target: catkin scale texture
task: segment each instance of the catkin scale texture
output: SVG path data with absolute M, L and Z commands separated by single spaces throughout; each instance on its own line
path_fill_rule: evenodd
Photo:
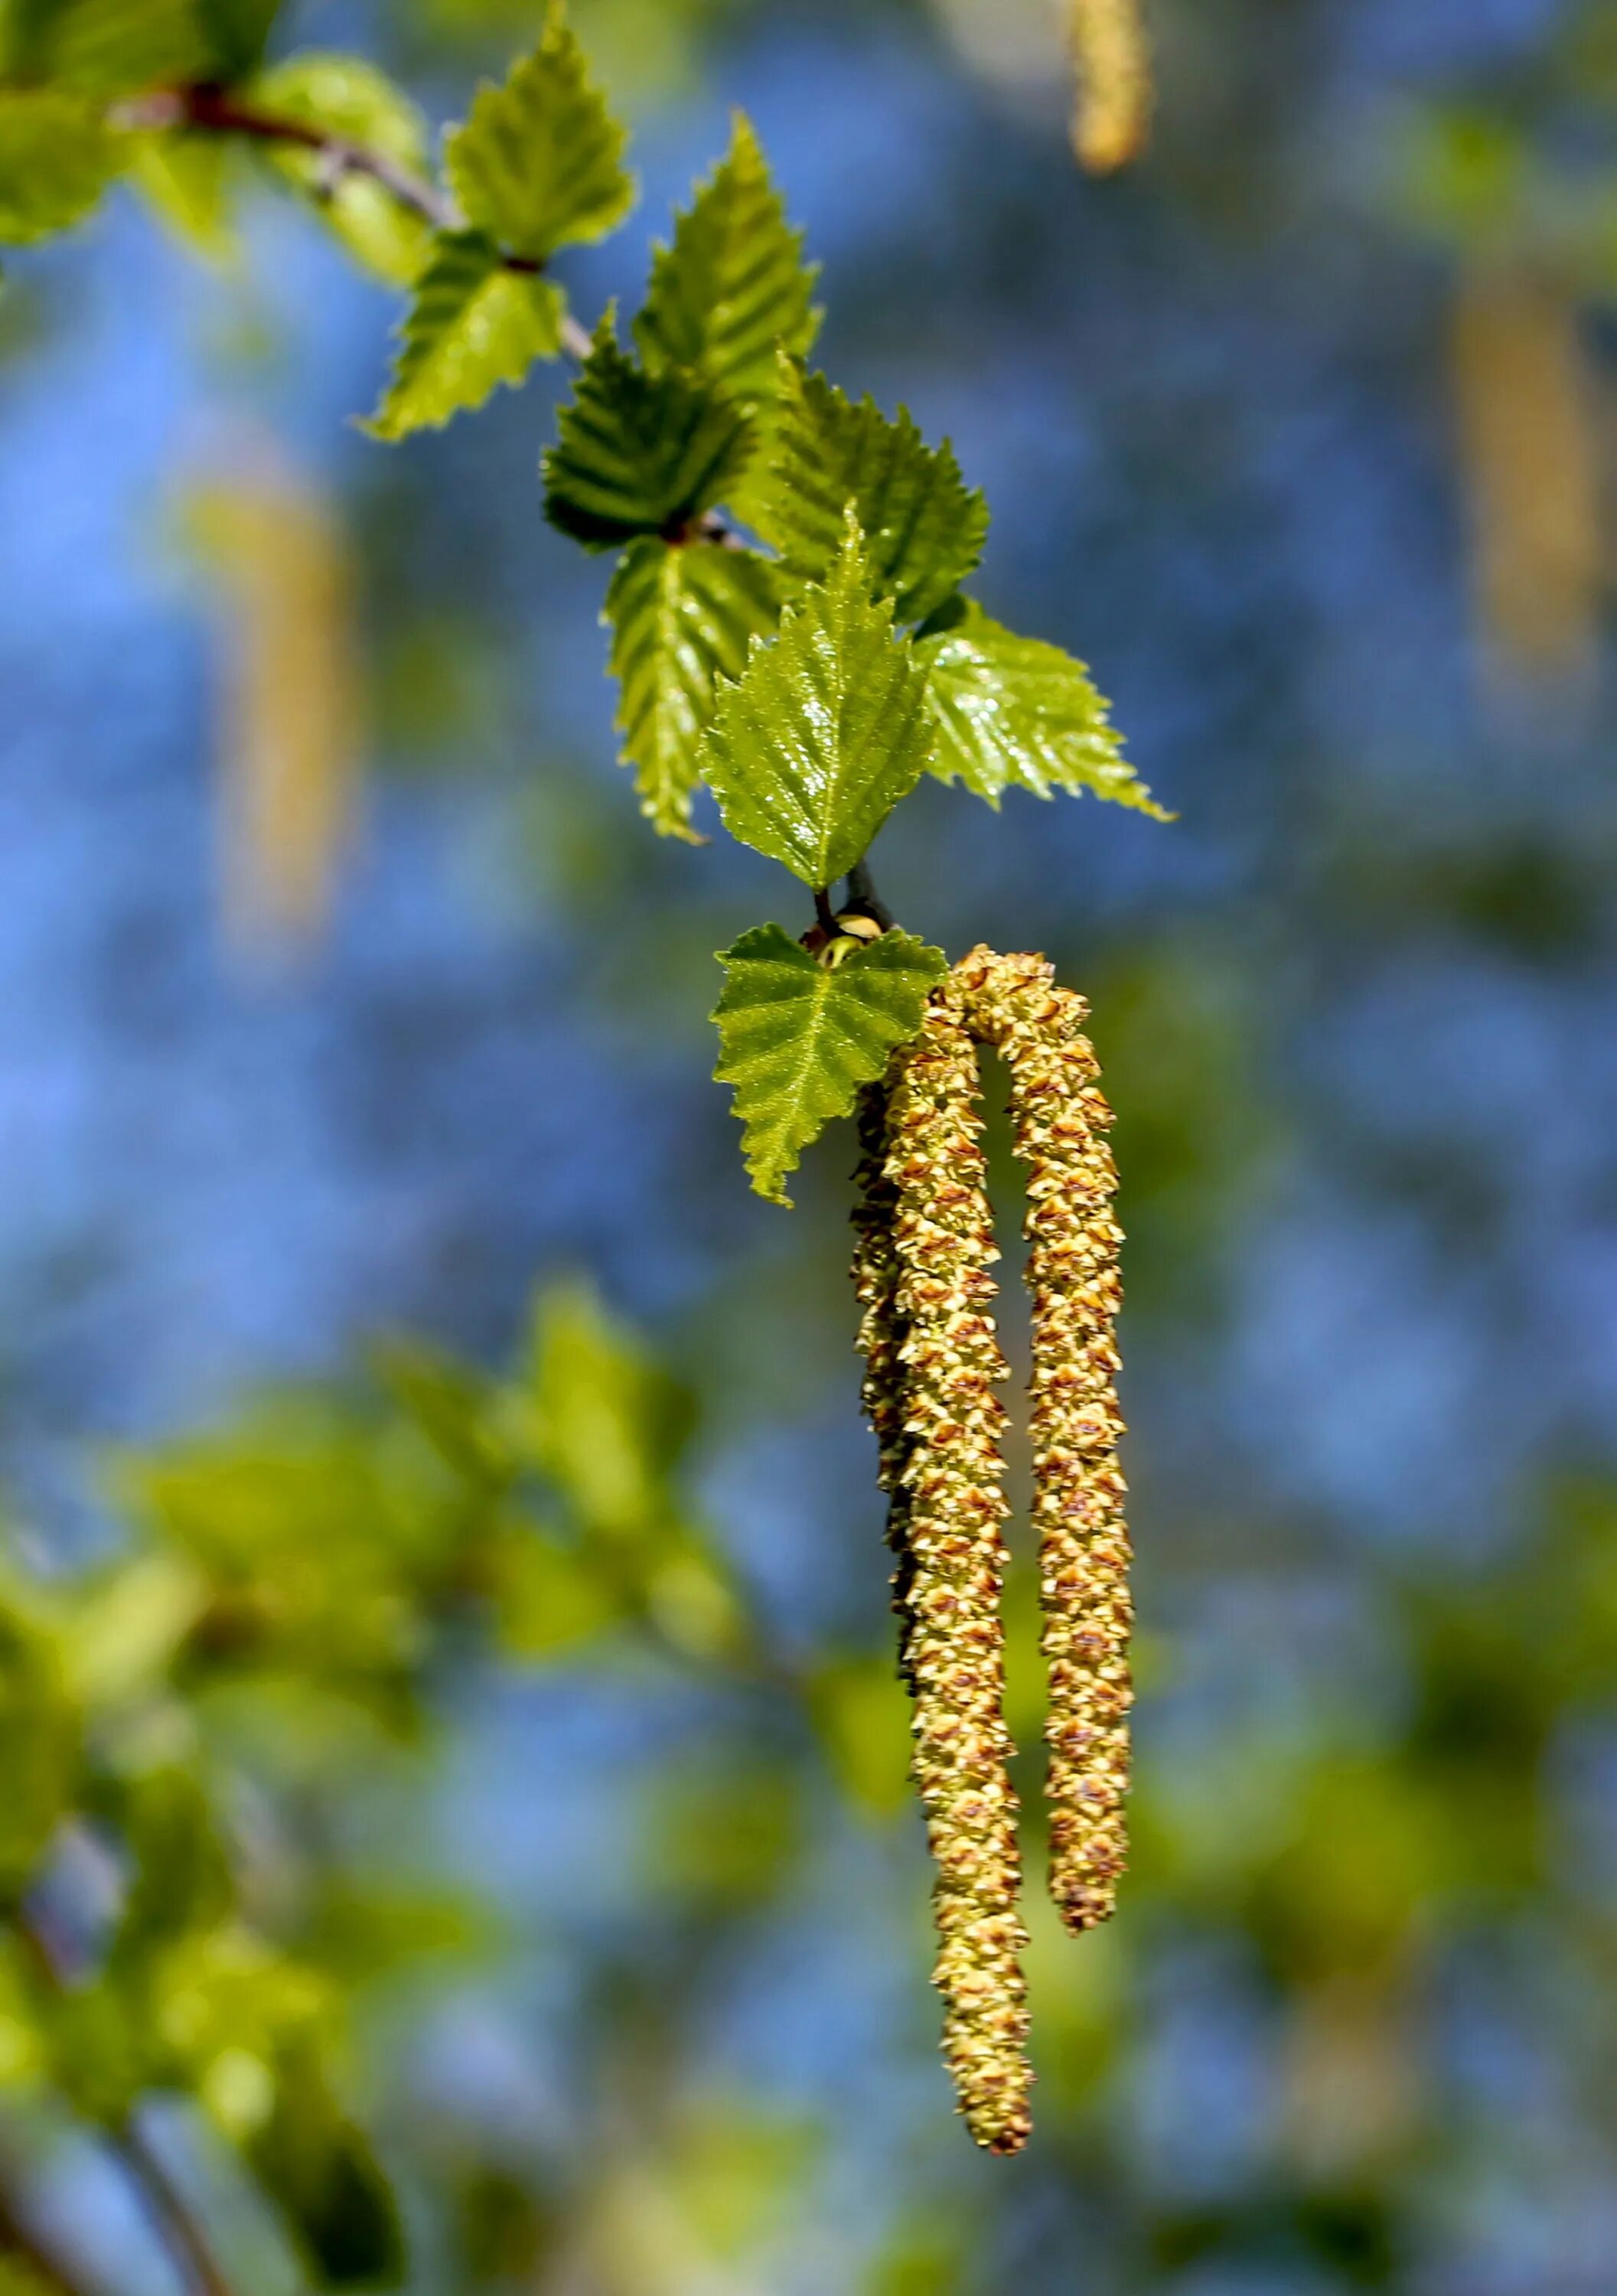
M 935 996 L 919 1039 L 896 1056 L 886 1090 L 885 1157 L 877 1153 L 875 1106 L 868 1101 L 856 1276 L 866 1308 L 866 1395 L 892 1504 L 889 1534 L 899 1558 L 895 1595 L 901 1619 L 901 1668 L 914 1694 L 914 1773 L 926 1814 L 940 1948 L 933 1979 L 944 2000 L 944 2051 L 970 2131 L 978 2143 L 1001 2154 L 1020 2151 L 1030 2129 L 1018 1882 L 1017 1805 L 1008 1775 L 999 1602 L 1005 1563 L 1000 1431 L 1005 1416 L 994 1390 L 1008 1375 L 992 1322 L 994 1237 L 984 1184 L 975 1048 L 948 983 Z
M 1117 1179 L 1083 1000 L 1056 987 L 1046 960 L 976 948 L 934 993 L 922 1034 L 862 1097 L 855 1275 L 866 1369 L 863 1399 L 879 1441 L 881 1486 L 888 1492 L 901 1674 L 915 1698 L 915 1773 L 927 1816 L 940 1950 L 935 1978 L 945 2001 L 944 2049 L 972 2134 L 994 2152 L 1019 2151 L 1030 2131 L 1015 1798 L 1008 1778 L 1000 1603 L 1004 1570 L 1000 1382 L 1007 1376 L 992 1316 L 994 1244 L 981 1141 L 979 1045 L 999 1054 L 1010 1077 L 1014 1145 L 1026 1172 L 1031 1338 L 1030 1426 L 1047 1673 L 1051 1893 L 1067 1927 L 1079 1933 L 1110 1916 L 1125 1863 L 1132 1611 L 1116 1385 L 1120 1232 L 1112 1215 Z
M 1131 1558 L 1117 1446 L 1124 1430 L 1116 1396 L 1120 1231 L 1112 1215 L 1118 1177 L 1107 1138 L 1112 1115 L 1098 1086 L 1098 1065 L 1083 1031 L 1084 1000 L 1055 986 L 1051 966 L 1036 956 L 1001 957 L 979 947 L 954 974 L 973 1033 L 1000 1054 L 1009 1071 L 1015 1152 L 1027 1169 L 1028 1283 L 1032 1315 L 1031 1427 L 1045 1657 L 1047 1664 L 1051 1893 L 1065 1923 L 1079 1933 L 1111 1915 L 1127 1856 L 1125 1803 L 1129 1771 Z

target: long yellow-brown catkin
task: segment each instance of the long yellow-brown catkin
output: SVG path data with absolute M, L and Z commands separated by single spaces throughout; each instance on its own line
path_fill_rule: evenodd
M 1144 17 L 1144 0 L 1067 0 L 1068 28 L 1078 82 L 1071 135 L 1076 156 L 1088 173 L 1112 173 L 1139 154 L 1148 136 L 1153 100 L 1151 48 Z
M 893 1233 L 898 1207 L 898 1193 L 886 1174 L 889 1095 L 885 1083 L 866 1086 L 858 1100 L 857 1119 L 861 1156 L 855 1176 L 858 1193 L 852 1219 L 857 1239 L 852 1271 L 856 1297 L 863 1312 L 857 1343 L 866 1362 L 860 1398 L 879 1445 L 878 1485 L 889 1498 L 887 1540 L 895 1556 L 892 1608 L 899 1622 L 899 1672 L 913 1693 L 908 1648 L 911 1618 L 908 1596 L 915 1567 L 908 1538 L 909 1497 L 901 1475 L 910 1446 L 906 1431 L 905 1370 L 899 1354 L 908 1329 L 897 1307 L 899 1265 Z
M 885 1176 L 894 1193 L 891 1239 L 899 1270 L 893 1298 L 903 1398 L 902 1446 L 890 1452 L 903 1504 L 901 1538 L 907 1559 L 906 1669 L 914 1692 L 914 1773 L 924 1806 L 935 1867 L 934 1907 L 941 1948 L 933 1978 L 945 2003 L 943 2048 L 971 2135 L 996 2153 L 1017 2152 L 1031 2130 L 1024 1984 L 1018 1955 L 1027 1939 L 1016 1912 L 1019 1871 L 1015 1798 L 1008 1776 L 1000 1599 L 1005 1564 L 1003 1470 L 997 1439 L 1005 1416 L 994 1389 L 1008 1374 L 992 1323 L 994 1237 L 985 1190 L 976 1054 L 950 983 L 935 993 L 920 1037 L 896 1055 L 890 1080 Z
M 1000 957 L 980 947 L 954 973 L 972 1031 L 999 1052 L 1009 1067 L 1015 1151 L 1027 1168 L 1028 1283 L 1032 1308 L 1031 1427 L 1049 1706 L 1047 1726 L 1052 1894 L 1068 1928 L 1081 1932 L 1111 1916 L 1127 1857 L 1125 1803 L 1129 1776 L 1130 1551 L 1117 1448 L 1123 1429 L 1116 1392 L 1120 1231 L 1111 1214 L 1118 1177 L 1106 1137 L 1112 1115 L 1098 1087 L 1098 1066 L 1083 1030 L 1084 1000 L 1054 986 L 1052 968 L 1037 956 Z

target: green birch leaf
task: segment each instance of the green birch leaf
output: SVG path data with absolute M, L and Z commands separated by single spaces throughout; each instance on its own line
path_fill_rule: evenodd
M 770 469 L 758 486 L 751 513 L 793 576 L 810 582 L 823 578 L 841 546 L 846 505 L 852 500 L 867 540 L 874 588 L 894 597 L 899 622 L 921 621 L 943 603 L 980 561 L 989 518 L 984 496 L 965 487 L 948 442 L 934 451 L 926 446 L 907 409 L 890 422 L 868 398 L 856 406 L 834 386 L 782 355 L 779 428 Z
M 850 511 L 842 549 L 825 585 L 811 585 L 783 616 L 779 636 L 767 645 L 754 640 L 743 676 L 723 687 L 700 763 L 732 836 L 779 861 L 811 887 L 826 889 L 860 859 L 893 807 L 909 791 L 927 767 L 932 737 L 924 674 L 909 640 L 894 636 L 892 602 L 872 599 L 869 560 Z
M 614 338 L 614 315 L 610 309 L 602 321 L 572 400 L 561 413 L 557 445 L 545 455 L 546 514 L 552 523 L 590 548 L 610 547 L 646 533 L 676 537 L 697 513 L 718 501 L 746 460 L 751 435 L 745 414 L 694 379 L 680 374 L 649 375 L 626 357 Z
M 0 1774 L 6 1783 L 0 1797 L 0 1902 L 23 1889 L 36 1863 L 70 1805 L 78 1784 L 80 1752 L 80 1722 L 56 1641 L 21 1591 L 0 1581 Z
M 730 153 L 698 191 L 692 208 L 677 218 L 672 245 L 657 247 L 647 304 L 635 321 L 635 337 L 648 373 L 683 368 L 705 375 L 737 401 L 750 404 L 774 399 L 779 388 L 777 346 L 800 357 L 810 349 L 821 316 L 811 298 L 819 266 L 804 264 L 802 232 L 792 230 L 754 131 L 743 113 L 735 114 Z
M 208 68 L 208 51 L 191 0 L 46 0 L 14 12 L 6 69 L 16 76 L 89 94 L 112 95 L 201 77 Z
M 399 332 L 400 347 L 390 388 L 367 428 L 374 437 L 394 443 L 423 428 L 443 428 L 457 412 L 478 407 L 499 387 L 521 385 L 537 360 L 559 356 L 563 302 L 560 290 L 549 280 L 508 270 L 494 243 L 479 234 L 444 234 L 437 239 Z
M 252 100 L 265 111 L 367 149 L 417 176 L 428 171 L 429 136 L 425 119 L 413 101 L 385 75 L 361 57 L 308 50 L 261 73 L 251 87 Z M 318 152 L 278 147 L 267 155 L 274 168 L 304 195 L 360 263 L 393 285 L 409 285 L 418 275 L 433 238 L 428 224 L 375 180 L 351 171 L 332 177 Z
M 773 1202 L 790 1204 L 784 1182 L 826 1123 L 850 1111 L 859 1087 L 880 1078 L 894 1048 L 914 1037 L 921 1029 L 929 992 L 948 969 L 943 953 L 902 932 L 891 931 L 858 947 L 836 968 L 822 964 L 777 924 L 749 931 L 720 957 L 727 976 L 714 1017 L 721 1040 L 716 1080 L 735 1086 L 735 1112 L 744 1127 L 743 1149 L 754 1190 Z
M 231 192 L 239 154 L 225 138 L 178 132 L 143 135 L 138 140 L 130 178 L 162 226 L 195 256 L 221 266 L 230 263 L 239 251 L 233 226 Z
M 773 562 L 750 553 L 702 543 L 673 547 L 653 536 L 632 543 L 618 568 L 606 601 L 605 618 L 614 632 L 611 668 L 622 686 L 618 724 L 624 737 L 624 759 L 634 766 L 644 813 L 661 834 L 695 839 L 689 824 L 694 793 L 699 784 L 701 742 L 712 716 L 719 678 L 739 680 L 746 667 L 749 641 L 774 631 L 780 613 L 779 587 Z
M 334 2289 L 394 2286 L 405 2278 L 407 2260 L 401 2219 L 391 2186 L 368 2138 L 346 2115 L 315 2049 L 302 2044 L 288 2049 L 276 2065 L 274 2105 L 268 2118 L 244 2137 L 242 2150 L 255 2176 L 284 2214 L 317 2284 Z
M 1085 665 L 1053 644 L 1018 636 L 991 619 L 973 600 L 953 601 L 947 622 L 916 639 L 916 654 L 929 670 L 929 704 L 937 734 L 931 770 L 946 783 L 957 779 L 997 809 L 1005 791 L 1018 787 L 1047 800 L 1059 791 L 1092 793 L 1167 821 L 1175 817 L 1156 803 L 1122 752 L 1122 741 Z
M 518 254 L 543 262 L 562 244 L 598 240 L 620 225 L 634 203 L 636 184 L 621 162 L 627 133 L 612 116 L 557 1 L 553 0 L 538 50 L 514 66 L 503 86 L 480 86 L 465 123 L 451 134 L 446 148 L 447 172 L 469 222 Z
M 110 131 L 94 106 L 80 97 L 52 89 L 0 90 L 0 240 L 21 243 L 40 239 L 73 226 L 91 212 L 126 160 L 127 140 Z

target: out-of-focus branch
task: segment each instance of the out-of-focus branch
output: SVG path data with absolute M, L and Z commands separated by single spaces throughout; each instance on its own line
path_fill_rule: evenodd
M 190 2205 L 132 2114 L 106 2135 L 108 2144 L 143 2203 L 154 2227 L 192 2296 L 235 2296 Z M 42 1921 L 24 1908 L 16 1917 L 16 1932 L 42 1981 L 54 1991 L 62 1988 L 62 1969 L 57 1948 Z M 83 2292 L 46 2259 L 46 2275 L 64 2296 L 83 2296 Z M 6 2245 L 4 2214 L 0 2214 L 0 2250 Z M 34 2262 L 32 2251 L 20 2248 Z
M 12 2258 L 25 2267 L 29 2276 L 60 2296 L 86 2296 L 86 2292 L 70 2270 L 43 2243 L 18 2210 L 10 2195 L 0 2187 L 0 2257 Z
M 234 2296 L 188 2202 L 175 2183 L 167 2166 L 133 2117 L 111 2135 L 111 2146 L 145 2207 L 150 2219 L 194 2296 Z
M 372 147 L 259 107 L 212 83 L 201 83 L 151 93 L 118 108 L 118 124 L 134 130 L 175 130 L 235 137 L 252 143 L 305 151 L 319 160 L 327 180 L 334 184 L 347 175 L 367 177 L 438 232 L 464 228 L 464 221 L 449 195 L 436 184 Z M 588 356 L 592 341 L 587 330 L 570 314 L 562 322 L 563 344 L 570 356 L 581 360 Z M 501 258 L 506 269 L 529 276 L 540 273 L 545 266 L 532 258 L 506 251 Z

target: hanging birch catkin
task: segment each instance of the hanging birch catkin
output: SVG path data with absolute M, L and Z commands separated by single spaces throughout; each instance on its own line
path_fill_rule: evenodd
M 891 1191 L 891 1316 L 878 1316 L 869 1339 L 891 1342 L 897 1395 L 877 1376 L 878 1434 L 886 1424 L 902 1626 L 901 1666 L 914 1694 L 914 1766 L 936 1868 L 934 1907 L 941 1948 L 933 1977 L 944 2001 L 944 2051 L 972 2136 L 996 2152 L 1018 2152 L 1030 2130 L 1023 1979 L 1018 1956 L 1026 1938 L 1016 1913 L 1019 1871 L 1015 1798 L 1008 1775 L 999 1603 L 1005 1554 L 999 1525 L 1007 1511 L 997 1437 L 1005 1417 L 994 1389 L 1007 1374 L 990 1312 L 995 1286 L 988 1271 L 997 1256 L 984 1184 L 975 1049 L 948 983 L 935 998 L 919 1038 L 896 1060 L 888 1103 L 884 1183 Z M 866 1208 L 879 1211 L 882 1198 L 867 1182 Z
M 935 1978 L 945 2002 L 944 2050 L 970 2130 L 979 2143 L 1002 2154 L 1019 2151 L 1030 2132 L 1015 1798 L 1008 1775 L 1000 1601 L 1005 1563 L 998 1384 L 1007 1374 L 992 1318 L 994 1243 L 981 1147 L 977 1046 L 998 1050 L 1010 1073 L 1015 1147 L 1028 1171 L 1035 1501 L 1047 1669 L 1051 1892 L 1069 1928 L 1079 1932 L 1110 1915 L 1126 1856 L 1130 1605 L 1116 1398 L 1119 1230 L 1111 1216 L 1116 1177 L 1083 1000 L 1055 987 L 1047 962 L 977 948 L 934 994 L 923 1031 L 863 1098 L 855 1276 L 866 1365 L 864 1401 L 879 1441 L 881 1484 L 889 1495 L 900 1672 L 915 1699 L 914 1771 L 927 1816 L 941 1950 Z
M 1077 84 L 1071 133 L 1075 154 L 1087 173 L 1112 174 L 1139 155 L 1149 136 L 1153 90 L 1151 45 L 1145 19 L 1144 0 L 1066 0 L 1066 12 Z
M 979 947 L 956 970 L 974 1035 L 1000 1054 L 1009 1069 L 1015 1152 L 1027 1168 L 1028 1283 L 1032 1310 L 1031 1430 L 1045 1655 L 1047 1663 L 1051 1892 L 1068 1928 L 1079 1933 L 1112 1915 L 1128 1849 L 1124 1808 L 1129 1773 L 1131 1560 L 1117 1447 L 1123 1428 L 1116 1395 L 1120 1230 L 1111 1215 L 1118 1179 L 1107 1137 L 1112 1114 L 1098 1086 L 1098 1064 L 1082 1029 L 1088 1008 L 1081 997 L 1055 986 L 1052 967 L 1037 956 L 999 958 Z

